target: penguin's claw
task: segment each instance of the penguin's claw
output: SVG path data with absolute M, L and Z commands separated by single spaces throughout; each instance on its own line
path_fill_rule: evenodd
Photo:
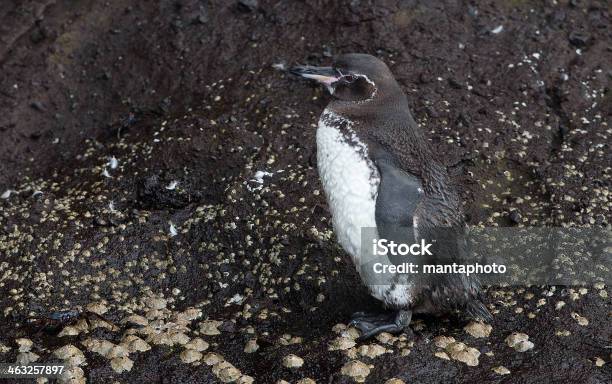
M 362 312 L 358 312 L 353 315 L 348 326 L 352 326 L 360 330 L 362 334 L 356 341 L 365 341 L 383 332 L 387 332 L 393 334 L 398 334 L 406 330 L 411 330 L 408 328 L 411 318 L 411 312 L 409 311 L 400 310 L 396 313 L 390 315 L 388 314 L 369 314 Z

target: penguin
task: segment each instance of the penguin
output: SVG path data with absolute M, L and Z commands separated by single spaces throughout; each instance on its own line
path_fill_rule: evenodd
M 453 186 L 446 169 L 439 160 L 445 154 L 435 153 L 412 116 L 406 95 L 385 63 L 372 55 L 354 53 L 337 56 L 330 67 L 296 66 L 289 69 L 290 73 L 323 84 L 333 97 L 320 116 L 316 133 L 317 168 L 331 214 L 333 227 L 339 244 L 350 257 L 371 295 L 382 302 L 387 312 L 379 314 L 356 312 L 348 323 L 361 331 L 360 340 L 366 340 L 382 332 L 394 333 L 411 332 L 409 326 L 413 313 L 439 315 L 460 312 L 474 319 L 489 321 L 492 317 L 483 302 L 481 286 L 476 276 L 463 274 L 375 273 L 364 258 L 363 230 L 372 230 L 375 237 L 400 244 L 416 244 L 423 241 L 433 245 L 433 251 L 413 258 L 417 265 L 434 265 L 460 263 L 466 259 L 466 242 L 467 228 L 459 194 Z M 392 266 L 406 262 L 406 256 L 389 255 L 386 260 Z

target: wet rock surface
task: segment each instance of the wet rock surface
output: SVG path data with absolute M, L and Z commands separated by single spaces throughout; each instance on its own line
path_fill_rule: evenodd
M 274 383 L 278 381 L 331 383 L 541 382 L 542 376 L 565 382 L 606 382 L 609 377 L 609 287 L 510 287 L 489 289 L 486 294 L 494 319 L 488 328 L 455 318 L 415 318 L 415 336 L 386 334 L 366 344 L 356 342 L 358 331 L 343 325 L 355 310 L 378 311 L 336 243 L 316 170 L 314 126 L 328 99 L 323 90 L 289 77 L 271 66 L 280 63 L 326 64 L 335 53 L 358 51 L 376 54 L 387 62 L 408 95 L 415 117 L 462 189 L 472 226 L 609 226 L 610 196 L 610 5 L 606 2 L 480 2 L 473 6 L 458 2 L 367 2 L 163 1 L 155 3 L 125 1 L 7 1 L 0 9 L 0 362 L 64 360 L 71 365 L 64 379 L 80 382 Z M 530 336 L 516 345 L 535 346 L 518 353 L 505 339 L 516 332 Z M 302 364 L 289 369 L 283 364 L 286 356 L 300 357 Z M 57 312 L 77 311 L 58 325 Z

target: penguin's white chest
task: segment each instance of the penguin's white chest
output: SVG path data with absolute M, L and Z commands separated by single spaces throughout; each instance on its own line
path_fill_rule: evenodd
M 378 170 L 368 156 L 368 148 L 356 135 L 352 129 L 350 122 L 332 112 L 325 110 L 320 119 L 316 135 L 318 172 L 324 188 L 332 216 L 333 226 L 339 242 L 344 249 L 351 255 L 356 267 L 359 267 L 359 263 L 361 248 L 361 228 L 376 228 L 375 213 L 376 200 L 380 178 Z
M 333 226 L 339 243 L 350 256 L 361 277 L 373 296 L 391 306 L 398 307 L 408 305 L 412 300 L 412 284 L 406 281 L 400 281 L 391 276 L 385 276 L 389 279 L 384 284 L 379 281 L 374 285 L 370 280 L 370 276 L 361 269 L 362 228 L 376 228 L 375 212 L 380 176 L 377 168 L 369 157 L 367 145 L 360 140 L 352 129 L 351 122 L 326 109 L 320 118 L 316 136 L 317 144 L 317 159 L 319 175 L 323 185 L 332 217 Z M 375 229 L 374 237 L 380 237 Z

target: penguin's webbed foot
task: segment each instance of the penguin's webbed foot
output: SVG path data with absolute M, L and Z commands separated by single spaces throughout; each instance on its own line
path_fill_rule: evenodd
M 362 334 L 358 339 L 358 341 L 364 341 L 373 337 L 383 332 L 387 332 L 393 334 L 397 334 L 409 329 L 408 327 L 410 323 L 412 315 L 412 312 L 407 310 L 398 310 L 397 312 L 390 314 L 369 314 L 362 312 L 358 312 L 352 315 L 349 326 L 353 326 L 360 330 Z

